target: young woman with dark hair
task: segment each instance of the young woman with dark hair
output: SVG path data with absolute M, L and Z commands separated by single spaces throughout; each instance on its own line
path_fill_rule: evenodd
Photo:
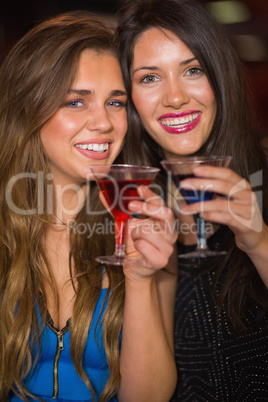
M 200 168 L 195 170 L 195 178 L 187 180 L 187 184 L 200 189 L 213 184 L 215 191 L 223 196 L 204 203 L 192 204 L 178 213 L 179 240 L 178 245 L 179 254 L 195 247 L 196 235 L 192 230 L 192 219 L 189 225 L 189 213 L 202 211 L 204 219 L 208 220 L 213 233 L 209 239 L 210 247 L 227 251 L 226 256 L 195 260 L 179 259 L 179 276 L 175 312 L 175 350 L 178 375 L 178 382 L 173 401 L 245 401 L 251 396 L 257 400 L 266 399 L 268 390 L 267 379 L 268 373 L 268 252 L 268 179 L 266 158 L 256 136 L 241 63 L 223 28 L 199 2 L 191 0 L 127 0 L 122 2 L 118 14 L 118 32 L 120 44 L 120 57 L 126 88 L 133 101 L 129 103 L 129 119 L 140 123 L 140 130 L 128 137 L 126 141 L 132 141 L 130 157 L 159 167 L 162 159 L 201 155 L 232 155 L 230 168 Z M 162 169 L 162 182 L 165 186 L 166 174 Z M 135 146 L 138 154 L 134 153 Z

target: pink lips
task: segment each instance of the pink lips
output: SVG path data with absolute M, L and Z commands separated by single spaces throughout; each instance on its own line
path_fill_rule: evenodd
M 163 115 L 158 119 L 158 121 L 162 128 L 169 133 L 174 134 L 182 134 L 190 131 L 194 129 L 200 121 L 202 114 L 200 111 L 193 111 L 189 110 L 191 111 L 187 111 L 179 113 L 174 113 Z M 193 120 L 188 122 L 185 121 L 186 116 L 191 116 L 189 115 L 193 115 Z M 163 123 L 163 121 L 166 121 L 166 124 Z
M 86 141 L 80 142 L 77 144 L 75 144 L 75 149 L 83 155 L 90 159 L 98 160 L 102 160 L 107 158 L 111 150 L 110 145 L 113 142 L 109 139 L 105 138 L 99 139 L 100 138 L 96 139 L 91 139 L 90 141 Z M 109 145 L 108 149 L 105 151 L 101 152 L 97 152 L 92 150 L 80 148 L 77 145 L 101 144 L 105 144 L 108 143 Z

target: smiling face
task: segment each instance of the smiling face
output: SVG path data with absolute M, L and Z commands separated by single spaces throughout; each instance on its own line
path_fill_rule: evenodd
M 99 163 L 112 163 L 120 152 L 127 129 L 126 103 L 127 99 L 119 63 L 115 56 L 107 52 L 98 53 L 93 50 L 84 50 L 80 57 L 76 77 L 62 105 L 41 131 L 41 140 L 46 154 L 48 158 L 50 170 L 53 174 L 54 182 L 62 185 L 70 183 L 84 183 L 90 170 L 89 165 Z
M 208 138 L 214 122 L 216 113 L 216 101 L 208 80 L 199 63 L 191 51 L 176 35 L 169 31 L 156 28 L 150 28 L 138 39 L 134 48 L 134 56 L 132 70 L 132 98 L 144 126 L 149 135 L 163 148 L 165 157 L 174 157 L 178 155 L 189 155 L 198 151 Z

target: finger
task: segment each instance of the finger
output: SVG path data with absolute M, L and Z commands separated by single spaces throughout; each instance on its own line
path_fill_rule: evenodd
M 191 212 L 197 214 L 197 213 L 202 214 L 204 219 L 213 222 L 224 224 L 230 224 L 233 218 L 240 219 L 238 218 L 247 219 L 245 220 L 251 219 L 252 213 L 252 204 L 244 204 L 244 205 L 229 201 L 224 200 L 222 201 L 215 201 L 217 202 L 209 201 L 205 202 L 191 205 Z M 185 210 L 181 213 L 188 213 L 190 212 Z
M 235 183 L 221 179 L 221 180 L 198 178 L 193 178 L 184 180 L 180 184 L 180 188 L 186 190 L 190 190 L 194 192 L 198 190 L 201 191 L 202 195 L 206 193 L 210 192 L 222 195 L 227 197 L 240 199 L 242 200 L 246 198 L 250 198 L 251 189 L 249 183 L 245 180 L 242 179 L 241 181 Z
M 198 165 L 194 170 L 194 174 L 199 177 L 207 177 L 217 179 L 221 179 L 224 177 L 225 180 L 235 183 L 240 182 L 242 179 L 237 173 L 230 169 L 225 167 L 218 167 L 206 165 Z
M 132 237 L 136 240 L 139 238 L 143 238 L 150 242 L 159 242 L 159 243 L 167 241 L 172 244 L 176 242 L 178 235 L 177 230 L 176 223 L 175 219 L 170 222 L 168 221 L 163 221 L 156 219 L 149 218 L 145 219 L 130 219 L 128 223 L 128 230 Z
M 165 204 L 164 200 L 157 194 L 147 187 L 142 185 L 140 186 L 139 186 L 137 190 L 140 197 L 142 201 L 136 200 L 134 200 L 130 201 L 129 206 L 131 208 L 133 207 L 138 208 L 139 205 L 140 209 L 144 203 L 150 204 L 151 206 L 155 205 L 158 209 L 159 206 L 164 206 Z
M 249 191 L 244 191 L 240 199 L 230 198 L 224 198 L 216 196 L 213 200 L 209 201 L 203 201 L 183 206 L 181 209 L 182 213 L 194 213 L 218 211 L 223 211 L 240 215 L 250 215 L 253 209 L 258 209 L 258 205 L 255 194 Z
M 149 201 L 156 204 L 163 203 L 163 199 L 148 187 L 143 185 L 140 185 L 137 190 L 141 198 L 145 201 L 149 202 Z
M 261 224 L 262 217 L 257 203 L 254 197 L 252 197 L 252 203 L 244 204 L 239 203 L 235 201 L 221 200 L 219 199 L 215 201 L 209 201 L 201 203 L 195 205 L 196 210 L 195 213 L 200 213 L 206 221 L 218 223 L 227 225 L 235 232 L 249 230 L 253 230 L 258 231 Z
M 220 223 L 227 226 L 236 234 L 240 235 L 243 233 L 248 233 L 253 231 L 257 233 L 261 230 L 262 226 L 262 222 L 261 217 L 257 217 L 254 219 L 250 218 L 250 219 L 238 215 L 234 216 L 223 212 L 210 212 L 202 214 L 202 216 L 206 222 L 217 223 L 222 222 Z
M 145 239 L 138 239 L 134 241 L 134 245 L 137 251 L 141 254 L 145 264 L 145 266 L 149 267 L 150 266 L 156 268 L 154 269 L 161 268 L 162 268 L 166 266 L 172 253 L 173 253 L 174 249 L 168 242 L 165 247 L 159 248 L 156 245 L 146 241 Z
M 138 273 L 139 274 L 141 273 L 140 268 L 153 268 L 153 270 L 162 268 L 166 265 L 168 260 L 174 249 L 173 242 L 170 235 L 162 234 L 160 225 L 155 225 L 153 219 L 148 219 L 147 225 L 145 225 L 143 220 L 134 219 L 136 220 L 129 219 L 127 223 L 128 229 L 126 234 L 127 242 L 126 241 L 127 249 L 127 254 L 130 258 L 141 262 Z M 129 225 L 133 226 L 131 231 Z M 143 222 L 140 226 L 138 222 Z
M 146 224 L 140 225 L 134 229 L 131 233 L 131 237 L 135 248 L 143 257 L 147 261 L 157 261 L 157 255 L 161 258 L 169 258 L 173 251 L 174 247 L 174 239 L 167 233 L 163 233 L 162 229 L 160 225 L 156 224 L 151 220 L 147 220 Z M 162 263 L 159 265 L 163 266 Z
M 171 220 L 175 218 L 172 212 L 166 205 L 163 199 L 158 195 L 153 192 L 149 189 L 144 186 L 140 186 L 139 191 L 144 201 L 137 201 L 137 200 L 129 202 L 128 207 L 129 211 L 148 216 L 152 216 L 156 219 L 165 220 Z

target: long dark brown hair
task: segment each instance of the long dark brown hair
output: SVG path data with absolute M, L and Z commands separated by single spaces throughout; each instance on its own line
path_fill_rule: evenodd
M 198 155 L 209 155 L 213 154 L 232 155 L 233 159 L 231 167 L 241 176 L 250 181 L 251 175 L 260 171 L 263 186 L 261 186 L 263 215 L 264 222 L 268 224 L 268 189 L 267 162 L 263 151 L 254 132 L 253 119 L 253 110 L 248 99 L 250 95 L 245 80 L 245 75 L 240 61 L 230 42 L 224 29 L 201 4 L 193 0 L 126 0 L 122 0 L 118 15 L 118 32 L 120 44 L 120 58 L 126 87 L 130 95 L 132 83 L 131 73 L 133 60 L 134 48 L 137 41 L 145 31 L 153 27 L 169 30 L 179 37 L 194 54 L 208 78 L 216 100 L 217 112 L 212 130 L 207 141 L 198 151 Z M 262 316 L 267 310 L 268 292 L 251 261 L 248 256 L 236 247 L 233 232 L 226 227 L 225 241 L 222 246 L 228 249 L 228 256 L 211 265 L 210 269 L 216 268 L 214 287 L 214 293 L 220 311 L 226 307 L 235 329 L 245 328 L 244 315 L 248 307 L 248 303 L 252 301 L 259 305 Z M 129 101 L 129 119 L 141 128 L 128 137 L 127 143 L 132 142 L 126 149 L 132 149 L 129 158 L 139 159 L 141 163 L 145 161 L 161 168 L 160 161 L 164 156 L 162 149 L 148 134 L 142 126 L 140 119 L 133 103 Z M 220 282 L 220 292 L 216 291 Z
M 0 219 L 0 401 L 7 400 L 8 392 L 17 390 L 21 398 L 27 400 L 28 393 L 23 381 L 33 366 L 32 351 L 41 338 L 42 330 L 37 314 L 36 303 L 43 319 L 46 319 L 47 310 L 44 283 L 49 277 L 51 289 L 55 288 L 42 240 L 50 218 L 47 213 L 49 206 L 46 201 L 49 178 L 48 164 L 40 139 L 40 130 L 60 107 L 75 77 L 81 52 L 86 49 L 117 55 L 117 48 L 115 42 L 114 27 L 105 20 L 84 11 L 78 11 L 61 15 L 41 23 L 26 34 L 13 48 L 3 63 L 0 70 L 0 204 L 1 208 Z M 113 243 L 109 233 L 91 236 L 76 234 L 72 231 L 70 237 L 70 260 L 74 260 L 74 270 L 77 280 L 76 295 L 71 322 L 71 354 L 76 369 L 94 396 L 93 388 L 83 368 L 83 353 L 92 317 L 102 286 L 102 277 L 101 268 L 95 262 L 95 256 L 112 251 Z M 119 359 L 119 341 L 122 324 L 124 297 L 124 276 L 122 270 L 107 268 L 109 283 L 109 301 L 104 315 L 103 332 L 103 340 L 110 370 L 110 377 L 99 401 L 105 401 L 116 392 L 120 380 Z M 109 220 L 109 214 L 88 215 L 85 205 L 75 218 L 76 225 L 89 223 L 94 229 L 94 223 Z M 93 186 L 89 196 L 91 200 L 90 205 L 97 211 L 100 207 L 97 188 Z M 37 179 L 39 171 L 44 179 L 43 194 L 44 202 L 40 210 Z M 7 203 L 8 187 L 11 191 L 13 208 Z M 10 187 L 13 178 L 19 178 L 22 172 L 23 176 Z M 32 211 L 24 214 L 23 211 Z

